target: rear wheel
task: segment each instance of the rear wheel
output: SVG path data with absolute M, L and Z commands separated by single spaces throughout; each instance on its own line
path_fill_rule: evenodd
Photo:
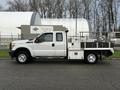
M 16 61 L 21 64 L 25 64 L 29 62 L 30 60 L 30 56 L 27 52 L 23 51 L 21 51 L 17 53 L 16 57 Z
M 89 53 L 85 55 L 85 61 L 90 64 L 94 64 L 97 63 L 98 59 L 97 55 L 94 53 Z

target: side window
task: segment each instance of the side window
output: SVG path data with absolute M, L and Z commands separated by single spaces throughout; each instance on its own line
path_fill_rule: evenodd
M 63 41 L 63 34 L 61 33 L 56 33 L 56 41 Z
M 46 33 L 44 34 L 39 37 L 39 41 L 42 42 L 52 42 L 53 40 L 53 33 Z

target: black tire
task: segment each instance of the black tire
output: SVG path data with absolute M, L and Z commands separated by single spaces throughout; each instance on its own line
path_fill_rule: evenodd
M 98 59 L 98 56 L 94 53 L 86 53 L 85 56 L 85 62 L 89 64 L 93 64 L 97 63 Z
M 30 56 L 27 52 L 23 51 L 19 51 L 16 56 L 16 61 L 20 64 L 26 64 L 30 62 Z

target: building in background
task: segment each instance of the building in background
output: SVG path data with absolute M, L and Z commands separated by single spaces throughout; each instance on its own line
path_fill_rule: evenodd
M 79 34 L 79 32 L 91 32 L 95 31 L 93 30 L 88 26 L 92 26 L 87 24 L 89 24 L 88 21 L 82 18 L 83 19 L 78 18 L 76 24 L 76 19 L 66 18 L 59 19 L 55 18 L 40 18 L 40 14 L 36 12 L 0 12 L 0 44 L 3 45 L 7 45 L 8 47 L 9 42 L 13 40 L 19 39 L 23 38 L 22 39 L 32 38 L 36 36 L 36 34 L 40 34 L 38 33 L 34 34 L 30 31 L 32 30 L 31 27 L 40 26 L 51 26 L 56 27 L 54 26 L 59 26 L 59 28 L 60 30 L 63 26 L 64 30 L 65 28 L 69 30 L 69 31 L 68 35 L 70 36 L 74 36 L 76 31 L 76 27 L 77 29 L 77 34 Z M 116 42 L 120 42 L 120 41 L 117 37 Z M 119 34 L 114 34 L 114 37 L 116 37 L 115 35 L 119 36 L 117 35 Z M 8 43 L 3 43 L 3 42 L 7 42 Z M 9 39 L 10 38 L 12 39 Z
M 20 29 L 16 28 L 19 27 L 22 25 L 62 25 L 62 26 L 67 28 L 70 32 L 70 35 L 74 35 L 75 34 L 76 26 L 76 20 L 74 19 L 67 18 L 59 19 L 52 19 L 48 18 L 44 19 L 43 17 L 41 20 L 39 13 L 33 12 L 35 13 L 31 12 L 0 12 L 0 33 L 3 34 L 11 35 L 12 34 L 21 34 L 21 33 Z M 84 19 L 77 19 L 77 30 L 78 34 L 80 31 L 88 32 L 89 30 L 88 22 Z
M 17 35 L 21 33 L 21 31 L 17 28 L 15 27 L 19 27 L 24 24 L 26 25 L 30 25 L 30 21 L 32 20 L 30 20 L 33 13 L 34 12 L 0 12 L 0 33 L 3 35 L 11 35 L 12 34 Z

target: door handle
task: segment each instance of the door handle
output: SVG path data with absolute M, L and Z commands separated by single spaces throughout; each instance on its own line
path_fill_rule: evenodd
M 52 43 L 52 47 L 56 46 L 54 45 L 56 44 Z

